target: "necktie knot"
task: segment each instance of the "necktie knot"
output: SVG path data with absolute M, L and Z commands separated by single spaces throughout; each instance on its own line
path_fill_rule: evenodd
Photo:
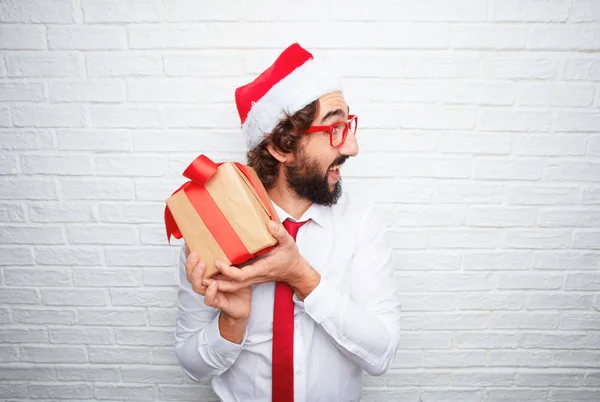
M 283 223 L 284 227 L 293 238 L 295 240 L 300 227 L 307 223 L 309 221 L 308 220 L 300 222 L 293 221 L 289 219 L 285 219 Z

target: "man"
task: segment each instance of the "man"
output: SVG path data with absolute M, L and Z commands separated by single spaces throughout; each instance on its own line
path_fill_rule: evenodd
M 182 252 L 180 272 L 179 313 L 176 330 L 176 351 L 180 364 L 191 378 L 198 380 L 212 377 L 213 388 L 223 401 L 305 401 L 309 402 L 358 401 L 362 391 L 364 371 L 374 375 L 384 374 L 392 364 L 399 341 L 399 306 L 393 272 L 391 250 L 385 239 L 384 225 L 375 217 L 371 207 L 342 193 L 339 169 L 346 159 L 359 153 L 356 138 L 357 117 L 350 115 L 337 76 L 297 43 L 285 49 L 271 66 L 252 82 L 236 90 L 236 102 L 248 148 L 248 164 L 254 168 L 265 186 L 283 225 L 271 221 L 269 229 L 279 243 L 270 253 L 241 268 L 218 262 L 219 276 L 203 281 L 205 266 L 193 249 Z

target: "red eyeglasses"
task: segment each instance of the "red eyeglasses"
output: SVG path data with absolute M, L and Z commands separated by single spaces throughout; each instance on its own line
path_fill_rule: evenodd
M 330 137 L 330 143 L 332 147 L 336 148 L 341 146 L 345 141 L 347 137 L 348 132 L 351 131 L 354 136 L 356 134 L 357 126 L 357 119 L 358 119 L 356 115 L 349 115 L 347 121 L 343 122 L 338 122 L 331 125 L 325 126 L 311 126 L 305 131 L 300 134 L 308 134 L 320 132 L 328 132 Z

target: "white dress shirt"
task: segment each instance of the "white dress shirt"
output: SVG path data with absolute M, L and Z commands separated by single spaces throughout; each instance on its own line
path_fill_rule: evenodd
M 300 253 L 321 276 L 320 284 L 302 302 L 294 295 L 295 308 L 294 315 L 294 402 L 359 401 L 363 386 L 363 370 L 374 375 L 384 374 L 392 363 L 399 341 L 400 307 L 393 272 L 391 249 L 386 239 L 385 228 L 370 206 L 344 193 L 336 205 L 328 207 L 313 204 L 299 220 L 311 220 L 299 229 L 296 240 Z M 176 326 L 176 355 L 185 372 L 197 381 L 212 377 L 213 390 L 225 402 L 271 401 L 271 376 L 274 291 L 275 287 L 273 282 L 253 286 L 250 318 L 241 344 L 234 344 L 221 337 L 218 326 L 218 310 L 205 305 L 202 296 L 192 290 L 185 273 L 185 255 L 182 247 L 180 263 L 179 314 Z M 277 214 L 282 222 L 291 216 L 274 204 Z

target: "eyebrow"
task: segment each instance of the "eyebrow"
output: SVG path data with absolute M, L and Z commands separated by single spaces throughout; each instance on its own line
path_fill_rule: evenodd
M 344 116 L 344 113 L 342 109 L 338 108 L 339 109 L 332 110 L 325 114 L 325 116 L 321 119 L 321 123 L 323 123 L 332 117 L 337 116 Z M 348 115 L 350 109 L 348 105 Z

